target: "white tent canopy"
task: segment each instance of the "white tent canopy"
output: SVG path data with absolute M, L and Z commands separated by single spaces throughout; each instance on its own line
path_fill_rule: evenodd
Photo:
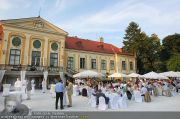
M 149 79 L 168 79 L 168 77 L 164 76 L 152 71 L 152 72 L 147 73 L 141 76 L 144 78 Z
M 128 77 L 137 78 L 135 77 L 140 77 L 141 75 L 136 73 L 132 73 L 128 75 Z
M 115 78 L 127 77 L 127 75 L 122 73 L 114 73 L 114 74 L 107 76 L 110 77 L 117 77 Z
M 87 70 L 83 71 L 72 76 L 75 78 L 87 78 L 90 77 L 88 78 L 99 77 L 103 77 L 105 76 L 101 73 L 96 72 L 91 70 Z
M 168 77 L 180 77 L 180 72 L 169 71 L 167 72 L 160 73 L 160 74 L 165 76 Z

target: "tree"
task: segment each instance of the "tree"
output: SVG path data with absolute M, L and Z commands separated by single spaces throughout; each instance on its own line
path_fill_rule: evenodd
M 123 43 L 124 43 L 125 46 L 124 49 L 126 51 L 133 53 L 137 51 L 137 48 L 138 46 L 136 42 L 140 41 L 139 40 L 140 35 L 141 33 L 141 29 L 140 29 L 138 24 L 134 22 L 131 22 L 125 31 L 126 32 Z
M 141 43 L 140 45 L 141 36 L 145 35 L 143 34 L 141 34 L 141 29 L 140 29 L 138 24 L 134 22 L 131 22 L 125 31 L 126 33 L 125 32 L 124 42 L 123 40 L 124 48 L 123 46 L 124 51 L 128 52 L 133 53 L 136 55 L 137 67 L 138 72 L 141 72 L 143 67 L 143 64 L 140 58 L 141 52 Z
M 160 54 L 160 59 L 162 63 L 163 68 L 162 71 L 173 70 L 179 70 L 179 62 L 177 61 L 180 61 L 180 56 L 179 58 L 180 50 L 180 34 L 172 34 L 174 35 L 169 35 L 164 38 L 162 42 L 162 48 Z
M 167 62 L 167 69 L 173 71 L 180 71 L 180 54 L 176 54 L 172 56 Z
M 159 70 L 159 68 L 155 65 L 159 65 L 159 55 L 161 47 L 160 42 L 160 40 L 156 34 L 153 34 L 149 37 L 145 32 L 141 32 L 141 30 L 138 25 L 134 22 L 131 22 L 125 31 L 126 31 L 123 43 L 124 43 L 124 47 L 125 51 L 131 52 L 136 54 L 137 67 L 138 73 L 142 74 L 153 70 L 154 71 Z
M 162 44 L 163 42 L 164 50 L 165 48 L 168 52 L 169 50 L 169 55 L 172 55 L 177 52 L 180 53 L 180 34 L 173 34 L 175 35 L 170 35 L 164 38 Z
M 145 42 L 146 43 L 145 45 L 144 52 L 144 56 L 147 60 L 147 62 L 146 62 L 148 66 L 146 70 L 146 72 L 149 71 L 156 71 L 156 69 L 155 64 L 156 66 L 158 61 L 159 62 L 160 45 L 160 40 L 156 34 L 152 34 L 149 38 L 148 36 Z

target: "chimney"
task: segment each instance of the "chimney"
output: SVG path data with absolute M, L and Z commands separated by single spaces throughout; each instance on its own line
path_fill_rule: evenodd
M 97 40 L 100 42 L 104 42 L 104 38 L 102 37 L 101 37 Z

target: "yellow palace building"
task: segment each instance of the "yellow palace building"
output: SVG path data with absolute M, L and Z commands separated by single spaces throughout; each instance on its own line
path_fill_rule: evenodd
M 131 73 L 136 71 L 136 63 L 134 54 L 124 53 L 122 49 L 110 44 L 104 43 L 103 38 L 100 38 L 95 41 L 76 37 L 72 37 L 68 36 L 68 32 L 52 24 L 40 17 L 32 17 L 30 18 L 12 19 L 0 21 L 0 70 L 6 70 L 2 83 L 9 83 L 13 85 L 17 77 L 20 76 L 20 70 L 26 70 L 26 78 L 35 79 L 36 88 L 40 88 L 43 76 L 43 71 L 48 71 L 48 84 L 51 84 L 56 76 L 59 76 L 59 72 L 63 72 L 71 76 L 75 73 L 80 72 L 84 70 L 92 70 L 106 74 L 111 74 L 118 71 L 127 74 Z

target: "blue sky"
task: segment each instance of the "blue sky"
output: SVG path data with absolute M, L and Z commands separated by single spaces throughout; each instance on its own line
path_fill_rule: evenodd
M 159 37 L 161 39 L 168 35 L 176 33 L 180 33 L 180 0 L 0 0 L 0 20 L 8 19 L 23 18 L 30 17 L 34 17 L 38 16 L 40 7 L 41 9 L 41 17 L 63 29 L 68 32 L 70 36 L 76 36 L 87 39 L 96 40 L 100 37 L 103 37 L 105 42 L 113 44 L 119 47 L 123 47 L 123 38 L 125 33 L 125 29 L 132 20 L 138 23 L 142 30 L 149 35 L 156 33 Z

